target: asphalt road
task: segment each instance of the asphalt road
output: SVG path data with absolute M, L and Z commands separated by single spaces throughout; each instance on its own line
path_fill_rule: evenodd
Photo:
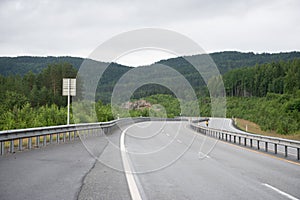
M 208 137 L 198 134 L 186 127 L 187 124 L 175 122 L 169 122 L 165 124 L 158 122 L 153 122 L 146 128 L 142 128 L 135 125 L 128 129 L 126 135 L 125 143 L 129 157 L 131 161 L 131 171 L 135 173 L 136 182 L 142 199 L 285 199 L 289 198 L 294 199 L 300 198 L 300 168 L 299 164 L 290 163 L 286 161 L 268 156 L 264 154 L 212 139 Z M 150 123 L 144 122 L 145 125 Z
M 30 200 L 41 199 L 47 200 L 60 199 L 76 199 L 81 187 L 84 176 L 87 174 L 94 164 L 94 160 L 85 149 L 80 141 L 78 141 L 66 144 L 50 145 L 44 148 L 21 152 L 0 157 L 0 200 L 17 200 L 26 199 Z
M 114 130 L 114 134 L 106 135 L 100 133 L 96 136 L 90 136 L 67 144 L 51 145 L 47 147 L 0 157 L 0 199 L 87 199 L 91 200 L 104 199 L 170 199 L 300 199 L 300 163 L 295 163 L 241 147 L 213 139 L 194 132 L 189 128 L 187 122 L 144 122 Z M 125 174 L 123 167 L 125 161 L 126 165 Z M 119 150 L 123 147 L 124 151 Z
M 98 132 L 96 136 L 91 136 L 85 139 L 86 143 L 90 143 L 90 145 L 97 144 L 98 148 L 95 148 L 92 155 L 87 149 L 80 139 L 66 143 L 57 144 L 53 144 L 37 149 L 27 150 L 13 154 L 7 154 L 3 156 L 0 156 L 0 200 L 20 200 L 27 199 L 32 200 L 41 199 L 46 200 L 63 199 L 67 200 L 72 199 L 77 199 L 80 192 L 86 176 L 90 173 L 91 169 L 95 166 L 96 162 L 95 156 L 99 155 L 105 149 L 107 141 L 105 140 L 106 136 L 102 132 Z

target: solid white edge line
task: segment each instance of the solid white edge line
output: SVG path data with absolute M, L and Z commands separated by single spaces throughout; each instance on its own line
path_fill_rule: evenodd
M 129 128 L 133 126 L 134 125 L 132 125 L 128 127 L 121 133 L 120 142 L 121 155 L 123 163 L 124 170 L 130 193 L 132 200 L 142 200 L 141 196 L 138 189 L 137 185 L 135 181 L 133 173 L 132 173 L 128 158 L 126 151 L 127 153 L 127 151 L 125 147 L 125 133 Z
M 264 183 L 261 184 L 273 190 L 289 199 L 294 200 L 299 200 L 299 199 L 293 196 L 278 189 L 268 184 Z

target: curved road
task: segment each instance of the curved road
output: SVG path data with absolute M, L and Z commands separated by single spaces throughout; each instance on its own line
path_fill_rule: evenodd
M 300 199 L 300 164 L 269 156 L 262 153 L 213 139 L 196 133 L 189 128 L 187 122 L 144 122 L 125 127 L 117 130 L 112 134 L 106 136 L 101 134 L 84 138 L 82 143 L 78 141 L 67 144 L 49 146 L 45 148 L 8 155 L 0 158 L 0 199 L 88 199 L 92 200 L 103 199 L 221 199 Z M 219 122 L 212 120 L 209 125 L 221 127 Z M 126 174 L 122 171 L 124 163 L 125 167 Z
M 235 132 L 238 133 L 247 133 L 247 132 L 237 129 L 232 125 L 232 120 L 228 118 L 210 118 L 208 127 L 211 128 L 218 129 Z M 297 150 L 294 148 L 289 148 L 288 146 L 288 152 L 289 158 L 296 160 L 297 158 Z M 283 152 L 285 151 L 283 146 L 278 145 L 278 152 L 282 157 L 285 153 Z M 275 152 L 274 147 L 275 149 L 274 144 L 270 143 L 269 143 L 268 147 L 268 151 L 273 153 Z M 264 142 L 260 142 L 259 145 L 261 150 L 265 151 L 265 144 Z M 257 148 L 257 144 L 255 141 L 253 144 L 254 149 L 255 148 Z M 199 124 L 202 126 L 206 126 L 204 122 L 203 122 Z

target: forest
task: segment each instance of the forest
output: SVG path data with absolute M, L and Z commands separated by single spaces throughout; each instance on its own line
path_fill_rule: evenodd
M 282 134 L 288 134 L 299 133 L 300 129 L 300 64 L 299 53 L 295 52 L 282 54 L 261 54 L 257 55 L 252 53 L 225 52 L 212 54 L 220 64 L 219 68 L 222 73 L 227 96 L 227 117 L 233 117 L 242 118 L 257 123 L 265 130 L 273 130 Z M 70 62 L 53 62 L 44 67 L 21 74 L 6 74 L 0 75 L 0 114 L 0 130 L 66 124 L 66 97 L 62 96 L 62 78 L 75 78 L 81 60 L 77 60 L 76 66 Z M 163 87 L 150 85 L 145 85 L 133 94 L 132 101 L 142 98 L 153 105 L 150 109 L 142 109 L 126 111 L 122 108 L 111 108 L 110 101 L 110 95 L 116 81 L 131 68 L 114 63 L 112 63 L 99 82 L 100 86 L 97 91 L 97 98 L 95 103 L 96 119 L 92 119 L 90 113 L 83 113 L 79 116 L 74 116 L 73 122 L 88 121 L 108 121 L 114 119 L 113 110 L 118 113 L 118 117 L 141 116 L 175 117 L 181 114 L 179 102 L 170 91 Z M 166 63 L 182 73 L 196 89 L 202 81 L 193 75 L 192 71 L 181 58 L 159 61 L 162 63 Z M 199 102 L 200 116 L 211 116 L 209 92 L 204 93 L 197 93 Z M 193 111 L 195 104 L 187 104 L 183 106 Z M 85 107 L 87 102 L 80 102 L 77 106 Z M 77 99 L 82 95 L 79 87 Z M 0 58 L 0 67 L 2 62 Z M 32 64 L 29 66 L 37 66 Z
M 50 65 L 60 63 L 68 63 L 76 70 L 78 70 L 84 60 L 83 58 L 63 56 L 59 57 L 47 56 L 49 57 L 39 57 L 21 56 L 19 57 L 0 57 L 0 74 L 6 77 L 9 76 L 13 76 L 17 75 L 22 77 L 31 72 L 36 75 L 40 73 Z M 224 52 L 220 52 L 208 54 L 213 59 L 221 74 L 224 74 L 229 71 L 235 69 L 253 66 L 257 64 L 264 64 L 281 61 L 285 62 L 296 58 L 300 58 L 300 52 L 272 53 L 245 53 L 233 51 L 226 51 Z M 178 57 L 159 61 L 149 66 L 143 66 L 143 67 L 155 69 L 155 64 L 162 64 L 170 67 L 181 73 L 190 83 L 198 96 L 207 95 L 206 86 L 202 78 L 193 67 L 186 59 L 193 60 L 201 60 L 201 58 L 207 56 L 206 54 L 201 54 L 192 56 Z M 98 85 L 97 92 L 96 101 L 100 100 L 105 104 L 110 103 L 111 98 L 111 94 L 115 85 L 121 76 L 133 68 L 115 63 L 110 63 L 107 69 L 104 73 Z M 135 93 L 135 96 L 140 98 L 146 95 L 163 94 L 171 94 L 169 91 L 156 85 L 146 86 L 147 90 L 143 89 Z M 109 64 L 97 61 L 101 65 L 107 65 Z

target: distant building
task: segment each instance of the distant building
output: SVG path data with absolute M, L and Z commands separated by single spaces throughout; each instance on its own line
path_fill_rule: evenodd
M 127 102 L 122 105 L 123 108 L 127 109 L 131 109 L 135 110 L 140 109 L 150 108 L 151 106 L 151 104 L 145 100 L 136 100 L 138 101 L 131 102 Z

